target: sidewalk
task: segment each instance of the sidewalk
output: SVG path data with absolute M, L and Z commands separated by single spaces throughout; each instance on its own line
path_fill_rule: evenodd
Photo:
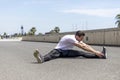
M 22 37 L 18 37 L 20 38 L 14 38 L 4 39 L 0 39 L 0 41 L 21 41 L 22 39 Z

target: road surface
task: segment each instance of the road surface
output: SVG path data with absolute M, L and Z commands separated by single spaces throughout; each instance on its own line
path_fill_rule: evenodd
M 13 41 L 0 41 L 0 80 L 120 80 L 120 47 L 107 47 L 108 59 L 97 59 L 71 58 L 70 59 L 66 58 L 61 58 L 54 60 L 49 61 L 42 64 L 38 64 L 33 56 L 33 53 L 34 49 L 38 48 L 40 52 L 44 55 L 54 48 L 56 44 L 57 43 L 49 43 L 35 42 L 31 42 Z M 100 46 L 91 46 L 94 48 L 98 50 L 100 50 L 103 48 Z M 77 49 L 79 48 L 75 48 L 73 49 Z

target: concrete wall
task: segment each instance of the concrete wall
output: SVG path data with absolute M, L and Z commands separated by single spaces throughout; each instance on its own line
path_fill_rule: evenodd
M 86 43 L 93 44 L 104 44 L 104 33 L 100 31 L 100 32 L 93 31 L 89 31 L 85 33 L 87 34 L 86 35 L 84 40 Z
M 88 40 L 85 39 L 85 42 L 90 44 L 94 44 L 105 45 L 103 44 L 108 45 L 113 45 L 120 46 L 120 29 L 118 28 L 109 28 L 111 29 L 107 29 L 95 30 L 85 31 L 86 35 L 87 38 L 88 36 Z
M 118 28 L 111 28 L 107 29 L 103 29 L 95 30 L 90 30 L 84 31 L 86 35 L 84 39 L 84 43 L 85 42 L 89 44 L 93 44 L 106 45 L 113 45 L 120 46 L 120 29 Z M 38 36 L 25 36 L 21 39 L 24 41 L 36 41 L 51 42 L 58 42 L 61 38 L 62 37 L 67 34 L 73 34 L 76 32 L 65 32 L 67 33 L 54 34 L 50 35 Z

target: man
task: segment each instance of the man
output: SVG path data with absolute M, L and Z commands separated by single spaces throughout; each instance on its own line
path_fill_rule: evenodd
M 102 52 L 98 51 L 97 51 L 90 46 L 85 43 L 82 41 L 85 35 L 85 33 L 81 31 L 78 31 L 74 34 L 76 35 L 66 35 L 63 37 L 61 39 L 55 48 L 56 49 L 54 49 L 50 52 L 44 56 L 41 55 L 38 50 L 35 50 L 34 54 L 33 54 L 36 59 L 37 59 L 38 63 L 42 63 L 53 59 L 67 57 L 75 57 L 82 56 L 86 58 L 95 58 L 106 59 L 106 50 L 103 46 L 103 50 Z M 80 48 L 84 50 L 89 52 L 85 52 L 71 49 L 75 46 L 78 46 L 76 47 Z

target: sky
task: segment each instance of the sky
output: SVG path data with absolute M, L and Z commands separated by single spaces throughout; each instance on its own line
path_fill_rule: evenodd
M 118 14 L 120 14 L 120 0 L 0 0 L 0 34 L 2 34 L 5 32 L 8 34 L 21 33 L 21 26 L 25 27 L 24 28 L 24 32 L 28 33 L 28 32 L 32 27 L 36 27 L 37 31 L 36 33 L 43 33 L 43 34 L 52 30 L 56 27 L 56 26 L 60 28 L 60 32 L 66 32 L 80 30 L 87 30 L 98 29 L 111 28 L 116 27 L 115 23 L 116 21 L 115 16 Z

